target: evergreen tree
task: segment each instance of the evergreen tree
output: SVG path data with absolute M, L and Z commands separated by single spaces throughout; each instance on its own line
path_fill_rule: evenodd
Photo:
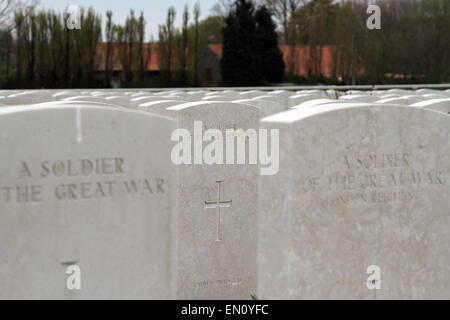
M 276 26 L 272 19 L 271 13 L 265 6 L 261 6 L 255 13 L 255 17 L 257 25 L 257 36 L 262 64 L 262 73 L 266 81 L 270 83 L 278 83 L 282 81 L 284 76 L 285 66 L 282 53 L 279 48 L 278 43 L 278 36 L 276 32 Z
M 253 3 L 249 0 L 236 0 L 234 10 L 232 10 L 225 20 L 225 26 L 223 30 L 223 56 L 221 62 L 222 78 L 224 85 L 237 86 L 248 86 L 261 84 L 263 81 L 261 58 L 259 53 L 258 42 L 256 35 L 256 21 L 254 15 L 254 8 Z

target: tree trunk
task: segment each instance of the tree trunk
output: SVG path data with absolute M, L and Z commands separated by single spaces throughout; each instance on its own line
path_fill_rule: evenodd
M 110 78 L 111 60 L 111 48 L 112 44 L 109 38 L 107 44 L 106 56 L 105 75 L 105 86 L 108 87 L 110 86 Z
M 198 52 L 198 21 L 196 21 L 195 26 L 195 35 L 194 54 L 194 82 L 196 86 L 198 82 L 198 72 L 197 74 L 198 66 L 197 60 Z
M 11 48 L 10 35 L 8 32 L 8 35 L 6 39 L 6 66 L 5 75 L 6 83 L 8 83 L 9 79 L 9 70 L 10 58 Z
M 35 36 L 35 24 L 34 17 L 33 15 L 30 19 L 31 27 L 31 33 L 30 54 L 29 73 L 30 83 L 31 85 L 35 86 Z

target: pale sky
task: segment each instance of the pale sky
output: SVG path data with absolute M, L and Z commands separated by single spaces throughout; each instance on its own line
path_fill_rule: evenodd
M 180 28 L 182 17 L 182 12 L 185 4 L 188 4 L 190 9 L 192 23 L 192 9 L 197 0 L 167 0 L 163 1 L 157 0 L 134 0 L 130 1 L 122 0 L 47 0 L 40 0 L 38 9 L 51 9 L 62 13 L 68 5 L 77 5 L 86 8 L 92 6 L 98 14 L 102 14 L 102 22 L 103 28 L 106 20 L 105 10 L 111 9 L 113 13 L 113 22 L 123 24 L 129 12 L 133 8 L 137 17 L 142 10 L 147 23 L 146 34 L 146 41 L 150 41 L 150 33 L 155 41 L 158 37 L 158 25 L 164 23 L 166 18 L 167 10 L 170 6 L 174 6 L 177 12 L 175 26 Z M 201 8 L 201 19 L 211 14 L 211 9 L 219 0 L 198 0 Z

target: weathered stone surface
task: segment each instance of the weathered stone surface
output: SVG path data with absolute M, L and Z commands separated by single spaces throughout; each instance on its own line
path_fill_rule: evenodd
M 450 204 L 450 118 L 437 112 L 406 106 L 382 105 L 339 105 L 332 104 L 290 110 L 261 120 L 261 128 L 280 129 L 280 172 L 275 176 L 261 176 L 259 184 L 258 249 L 258 298 L 265 299 L 448 299 L 450 295 L 450 254 L 449 250 Z M 371 291 L 366 285 L 368 266 L 377 265 L 381 271 L 381 289 Z
M 433 99 L 419 102 L 411 105 L 411 106 L 416 107 L 420 107 L 433 110 L 439 111 L 448 114 L 450 113 L 450 98 L 445 98 L 441 99 Z
M 177 299 L 250 299 L 251 294 L 256 294 L 256 249 L 257 185 L 258 165 L 242 164 L 225 165 L 217 164 L 197 164 L 193 163 L 177 165 L 178 186 L 176 194 L 177 201 L 174 211 L 177 217 L 177 228 L 178 278 Z M 199 141 L 195 134 L 194 122 L 202 121 L 201 130 L 216 129 L 216 133 L 225 136 L 227 129 L 259 129 L 259 111 L 257 107 L 243 104 L 224 102 L 193 102 L 174 106 L 167 109 L 177 121 L 177 127 L 187 129 L 193 136 L 192 146 L 200 144 L 205 148 L 211 143 Z M 218 201 L 231 201 L 220 208 L 220 216 L 212 203 Z
M 175 297 L 173 218 L 170 212 L 171 202 L 171 170 L 169 137 L 174 127 L 174 122 L 164 118 L 121 108 L 92 106 L 88 104 L 75 105 L 68 104 L 4 107 L 0 108 L 0 147 L 2 154 L 0 165 L 0 298 L 67 299 L 169 299 Z M 81 290 L 70 291 L 66 287 L 66 267 L 74 263 L 81 268 Z

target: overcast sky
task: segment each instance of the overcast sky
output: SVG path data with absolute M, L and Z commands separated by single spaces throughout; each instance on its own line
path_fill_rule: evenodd
M 123 23 L 130 10 L 134 9 L 137 16 L 142 10 L 147 23 L 146 34 L 146 41 L 150 40 L 150 33 L 156 41 L 158 37 L 158 25 L 164 23 L 166 18 L 167 10 L 170 6 L 174 6 L 177 12 L 175 24 L 178 28 L 181 24 L 181 16 L 185 4 L 189 5 L 191 13 L 191 21 L 192 19 L 192 9 L 196 1 L 182 0 L 132 0 L 128 1 L 124 0 L 51 0 L 40 0 L 38 8 L 52 9 L 58 12 L 63 12 L 68 5 L 77 5 L 86 8 L 92 6 L 98 14 L 102 13 L 102 19 L 103 27 L 106 19 L 105 12 L 110 8 L 113 12 L 113 19 L 115 23 Z M 201 18 L 208 16 L 211 12 L 210 10 L 219 0 L 198 0 L 201 8 Z

